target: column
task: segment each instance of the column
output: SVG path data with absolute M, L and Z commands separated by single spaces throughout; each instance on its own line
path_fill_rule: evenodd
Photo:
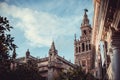
M 111 38 L 112 38 L 111 46 L 113 51 L 112 60 L 111 59 L 112 64 L 113 78 L 113 80 L 120 80 L 120 32 L 118 33 L 119 32 L 114 32 L 116 33 L 112 34 Z

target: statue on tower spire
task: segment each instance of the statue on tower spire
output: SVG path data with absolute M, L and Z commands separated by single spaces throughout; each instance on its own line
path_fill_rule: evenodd
M 89 11 L 86 9 L 84 9 L 84 13 L 85 11 L 84 16 L 85 17 L 87 18 L 87 13 L 85 13 Z
M 88 12 L 88 10 L 86 9 L 83 10 L 86 12 Z

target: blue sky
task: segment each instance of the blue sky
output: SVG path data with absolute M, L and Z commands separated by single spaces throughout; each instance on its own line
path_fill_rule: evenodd
M 54 39 L 55 45 L 56 47 L 60 56 L 64 56 L 67 60 L 72 60 L 70 61 L 74 62 L 74 36 L 75 32 L 77 34 L 77 38 L 79 38 L 81 33 L 80 32 L 80 26 L 83 18 L 84 10 L 86 7 L 88 10 L 88 16 L 90 20 L 91 25 L 92 25 L 93 11 L 93 4 L 92 0 L 0 0 L 0 15 L 3 16 L 8 17 L 9 21 L 10 19 L 10 23 L 14 28 L 11 32 L 12 36 L 16 37 L 15 38 L 15 44 L 20 48 L 17 48 L 17 57 L 20 57 L 25 56 L 25 53 L 28 48 L 33 56 L 41 58 L 42 57 L 48 56 L 48 52 L 51 44 Z

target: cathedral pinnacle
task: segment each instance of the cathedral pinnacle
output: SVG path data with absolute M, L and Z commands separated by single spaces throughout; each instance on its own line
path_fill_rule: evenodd
M 55 47 L 54 41 L 53 40 L 50 50 L 56 50 Z
M 26 54 L 27 59 L 30 55 L 29 49 L 27 49 Z
M 55 54 L 53 55 L 57 54 L 57 51 L 55 47 L 54 41 L 53 41 L 49 50 L 49 54 L 51 55 Z

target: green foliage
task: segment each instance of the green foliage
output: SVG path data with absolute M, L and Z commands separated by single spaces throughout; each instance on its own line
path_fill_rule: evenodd
M 9 22 L 5 16 L 5 18 L 0 16 L 0 63 L 2 66 L 0 66 L 0 67 L 5 66 L 3 65 L 7 66 L 6 65 L 10 60 L 10 55 L 9 54 L 10 50 L 13 50 L 16 45 L 13 43 L 14 39 L 14 37 L 11 37 L 11 35 L 9 33 L 12 28 L 9 24 Z
M 29 64 L 30 63 L 26 63 L 24 64 L 18 65 L 16 70 L 12 71 L 11 72 L 10 79 L 13 80 L 44 80 L 40 75 L 38 70 L 37 65 Z
M 91 76 L 93 75 L 89 73 L 86 74 L 82 69 L 80 66 L 78 66 L 74 69 L 70 69 L 65 72 L 64 71 L 60 73 L 59 79 L 57 80 L 97 80 L 93 77 L 95 76 Z
M 10 51 L 14 51 L 16 47 L 17 46 L 13 43 L 14 41 L 14 37 L 11 37 L 11 35 L 9 33 L 12 28 L 9 24 L 9 22 L 5 16 L 5 18 L 0 16 L 0 80 L 45 80 L 45 79 L 41 77 L 38 71 L 37 64 L 33 61 L 28 61 L 28 63 L 19 65 L 17 67 L 15 70 L 10 70 L 10 65 L 12 61 L 11 56 L 9 54 Z M 13 57 L 14 59 L 16 56 L 16 54 L 14 54 Z
M 8 55 L 9 51 L 9 50 L 13 50 L 13 46 L 15 46 L 15 44 L 13 44 L 14 38 L 15 37 L 11 37 L 11 34 L 10 36 L 9 32 L 12 28 L 9 24 L 9 22 L 5 16 L 5 18 L 0 16 L 0 60 L 3 61 L 7 59 L 9 59 L 9 53 Z
M 0 75 L 0 80 L 4 80 L 4 78 L 8 78 L 6 76 L 10 75 L 8 74 L 10 71 L 10 57 L 9 52 L 13 50 L 13 49 L 16 45 L 13 43 L 14 39 L 14 37 L 11 37 L 11 35 L 9 33 L 12 28 L 9 24 L 9 22 L 5 16 L 5 18 L 0 16 L 0 73 L 1 77 Z

